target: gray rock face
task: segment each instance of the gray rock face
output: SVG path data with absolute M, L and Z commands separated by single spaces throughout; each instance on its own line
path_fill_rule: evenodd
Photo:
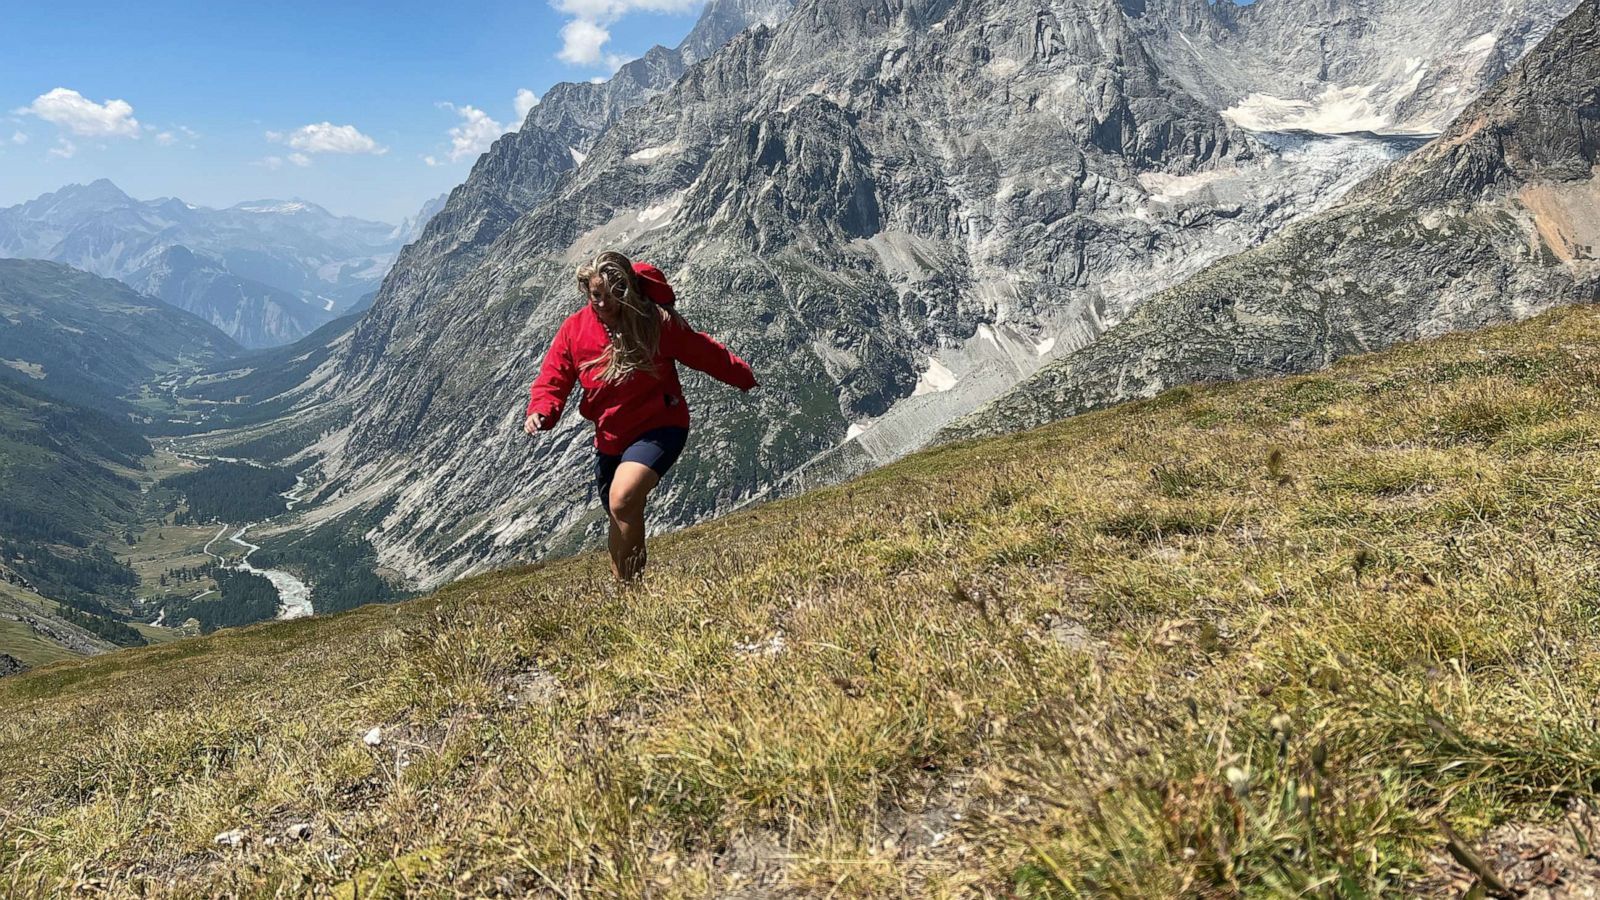
M 1437 133 L 1535 44 L 1574 6 L 1573 0 L 1489 0 L 1477 3 L 1440 3 L 1429 0 L 1370 0 L 1350 4 L 1323 0 L 1263 0 L 1243 6 L 1224 0 L 1123 0 L 1142 39 L 1167 73 L 1190 91 L 1215 106 L 1234 124 L 1257 130 L 1305 129 L 1329 133 L 1374 132 Z
M 575 417 L 534 445 L 518 430 L 526 387 L 558 323 L 578 305 L 573 266 L 606 247 L 660 264 L 678 287 L 684 314 L 753 361 L 763 388 L 747 398 L 690 378 L 696 425 L 690 448 L 654 500 L 657 525 L 680 524 L 726 509 L 806 471 L 829 479 L 882 461 L 925 441 L 939 425 L 997 395 L 1051 358 L 1087 345 L 1154 293 L 1318 210 L 1408 145 L 1364 137 L 1249 136 L 1184 88 L 1145 42 L 1158 11 L 1102 0 L 1059 0 L 1028 8 L 993 0 L 808 0 L 778 26 L 749 30 L 606 128 L 567 167 L 557 151 L 573 146 L 558 129 L 530 128 L 490 153 L 397 267 L 368 317 L 318 379 L 320 395 L 353 406 L 349 425 L 314 448 L 328 481 L 309 517 L 315 522 L 366 506 L 387 511 L 368 535 L 384 563 L 426 585 L 499 562 L 574 548 L 600 533 L 588 477 L 589 428 Z M 556 115 L 549 98 L 529 115 Z
M 335 215 L 304 201 L 255 200 L 223 210 L 196 207 L 173 198 L 141 201 L 130 197 L 104 178 L 89 185 L 72 185 L 29 202 L 0 210 L 0 257 L 47 259 L 120 281 L 205 318 L 248 347 L 290 343 L 352 308 L 381 283 L 399 246 L 393 226 Z
M 449 197 L 449 191 L 426 202 L 416 214 L 403 220 L 391 234 L 391 239 L 401 246 L 411 243 L 421 237 L 427 225 L 438 212 L 442 210 Z
M 0 653 L 0 677 L 5 677 L 11 675 L 18 674 L 28 668 L 14 657 L 4 653 Z
M 548 197 L 557 183 L 582 162 L 600 135 L 621 115 L 671 86 L 690 64 L 707 56 L 750 25 L 776 22 L 791 9 L 791 0 L 710 0 L 689 36 L 676 48 L 653 47 L 641 57 L 624 65 L 607 82 L 558 83 L 530 110 L 521 128 L 498 139 L 477 161 L 466 181 L 452 191 L 398 257 L 395 277 L 384 282 L 381 298 L 351 340 L 346 369 L 374 368 L 394 344 L 426 339 L 418 327 L 430 324 L 425 308 L 483 260 L 486 249 L 515 221 Z
M 1293 226 L 1260 248 L 1226 260 L 1149 302 L 1095 344 L 1050 365 L 980 412 L 944 431 L 943 438 L 982 436 L 1036 425 L 1073 413 L 1183 384 L 1312 370 L 1344 355 L 1382 348 L 1394 342 L 1522 318 L 1560 303 L 1600 300 L 1600 184 L 1593 175 L 1600 156 L 1600 1 L 1585 0 L 1544 42 L 1425 148 L 1362 184 L 1338 207 Z

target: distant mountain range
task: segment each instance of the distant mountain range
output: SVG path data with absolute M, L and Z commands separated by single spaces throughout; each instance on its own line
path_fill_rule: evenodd
M 389 269 L 399 249 L 415 235 L 438 208 L 439 200 L 400 226 L 335 215 L 304 200 L 263 200 L 246 202 L 221 210 L 200 207 L 172 198 L 143 201 L 132 198 L 107 179 L 84 185 L 71 185 L 28 202 L 0 210 L 0 257 L 48 259 L 120 281 L 207 320 L 244 346 L 257 348 L 293 342 L 333 319 L 363 308 Z

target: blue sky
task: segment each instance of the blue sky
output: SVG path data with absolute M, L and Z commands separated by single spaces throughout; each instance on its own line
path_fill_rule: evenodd
M 199 205 L 224 206 L 248 199 L 302 197 L 339 213 L 395 221 L 416 211 L 424 201 L 459 184 L 491 135 L 518 127 L 518 91 L 539 97 L 553 83 L 608 76 L 621 60 L 638 56 L 655 43 L 674 45 L 689 31 L 704 0 L 530 0 L 526 2 L 248 2 L 28 3 L 0 0 L 0 206 L 12 205 L 69 183 L 108 177 L 136 198 L 175 196 Z

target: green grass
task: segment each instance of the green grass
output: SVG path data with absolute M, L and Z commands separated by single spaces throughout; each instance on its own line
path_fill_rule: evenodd
M 26 624 L 12 620 L 0 619 L 0 651 L 12 656 L 25 665 L 37 666 L 72 658 L 76 655 L 52 641 L 41 638 Z
M 619 592 L 595 555 L 470 579 L 417 602 L 235 630 L 43 669 L 0 682 L 0 893 L 47 896 L 83 887 L 116 895 L 551 896 L 1237 897 L 1410 895 L 1429 884 L 1445 821 L 1471 838 L 1500 823 L 1546 820 L 1600 782 L 1593 699 L 1600 694 L 1600 489 L 1600 312 L 1574 307 L 1518 325 L 1352 358 L 1317 376 L 1188 389 L 995 440 L 936 448 L 839 487 L 743 512 L 655 540 L 648 583 Z M 247 835 L 238 849 L 212 841 L 231 828 Z M 284 836 L 298 822 L 312 826 L 309 841 Z

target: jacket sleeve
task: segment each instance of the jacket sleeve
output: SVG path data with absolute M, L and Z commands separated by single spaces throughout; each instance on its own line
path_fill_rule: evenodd
M 564 324 L 559 330 L 544 358 L 539 375 L 532 385 L 526 415 L 538 414 L 542 416 L 545 430 L 552 428 L 560 418 L 571 390 L 577 378 L 577 369 L 571 355 L 568 327 Z
M 706 333 L 694 331 L 683 319 L 675 315 L 669 317 L 662 334 L 664 348 L 670 357 L 743 391 L 748 391 L 758 385 L 749 364 Z

